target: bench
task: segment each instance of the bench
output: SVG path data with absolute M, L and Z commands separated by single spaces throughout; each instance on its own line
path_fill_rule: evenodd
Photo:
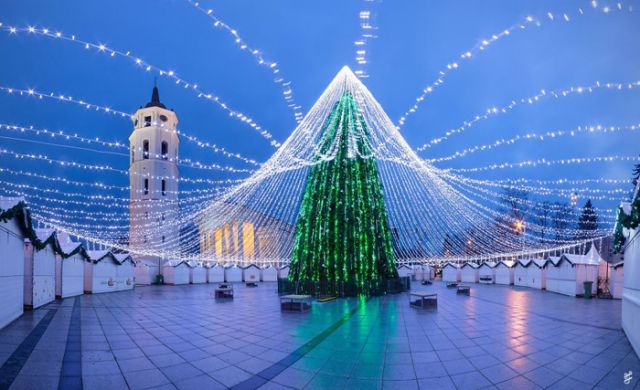
M 423 285 L 432 285 L 432 281 L 430 280 L 424 280 L 420 283 Z
M 457 287 L 457 294 L 459 294 L 470 295 L 470 287 L 468 286 L 462 286 L 462 285 Z
M 258 287 L 257 283 L 253 282 L 247 282 L 246 285 L 246 287 Z
M 302 312 L 311 309 L 311 295 L 299 295 L 293 294 L 291 295 L 285 295 L 280 297 L 281 310 L 286 311 L 298 311 Z
M 215 298 L 229 298 L 233 299 L 234 291 L 233 292 L 233 287 L 232 285 L 224 284 L 220 284 L 215 290 Z
M 437 293 L 421 292 L 410 292 L 410 306 L 420 308 L 437 307 Z M 412 300 L 412 297 L 416 297 L 416 300 Z
M 458 283 L 456 282 L 447 282 L 446 287 L 449 288 L 454 288 L 458 286 Z

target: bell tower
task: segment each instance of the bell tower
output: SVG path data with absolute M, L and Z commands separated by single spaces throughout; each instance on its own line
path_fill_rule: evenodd
M 132 251 L 148 256 L 157 256 L 164 257 L 165 253 L 179 249 L 179 224 L 178 185 L 179 171 L 177 166 L 179 141 L 176 129 L 178 122 L 176 114 L 161 103 L 157 86 L 154 82 L 151 101 L 136 111 L 132 118 L 134 129 L 129 138 L 130 144 L 130 215 L 129 246 Z

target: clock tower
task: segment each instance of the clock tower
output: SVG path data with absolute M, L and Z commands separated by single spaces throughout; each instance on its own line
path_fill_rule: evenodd
M 179 225 L 178 185 L 179 171 L 177 166 L 179 141 L 176 129 L 178 122 L 175 112 L 167 108 L 160 100 L 158 89 L 154 82 L 151 101 L 138 109 L 132 117 L 134 128 L 129 138 L 130 144 L 130 215 L 129 246 L 132 251 L 145 257 L 162 258 L 179 248 Z

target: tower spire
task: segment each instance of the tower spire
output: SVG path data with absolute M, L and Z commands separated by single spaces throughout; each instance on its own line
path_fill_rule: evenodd
M 151 101 L 145 106 L 146 108 L 151 107 L 155 107 L 166 108 L 165 105 L 160 102 L 159 93 L 159 91 L 157 85 L 157 77 L 154 77 L 154 86 L 152 92 Z

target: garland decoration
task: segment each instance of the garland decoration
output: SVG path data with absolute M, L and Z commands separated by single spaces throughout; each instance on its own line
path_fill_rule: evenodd
M 614 231 L 614 237 L 613 252 L 617 253 L 621 252 L 626 241 L 626 238 L 624 234 L 624 229 L 636 229 L 640 223 L 640 193 L 638 193 L 630 206 L 630 214 L 626 214 L 621 205 L 617 210 L 617 216 Z

